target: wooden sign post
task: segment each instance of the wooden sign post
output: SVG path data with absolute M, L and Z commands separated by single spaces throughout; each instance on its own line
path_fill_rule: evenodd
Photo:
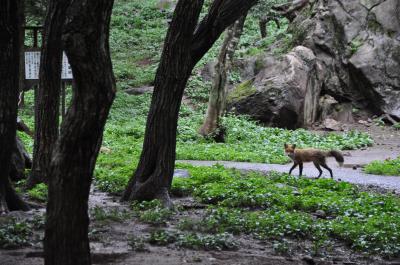
M 25 48 L 24 55 L 24 63 L 23 67 L 24 71 L 24 89 L 25 91 L 39 85 L 39 77 L 40 65 L 41 49 L 38 44 L 38 32 L 42 30 L 42 27 L 36 26 L 32 27 L 25 27 L 26 30 L 33 30 L 33 47 L 29 48 Z M 61 84 L 61 114 L 63 119 L 65 114 L 66 109 L 65 104 L 66 106 L 66 85 L 69 84 L 73 85 L 73 77 L 71 68 L 69 64 L 68 59 L 65 53 L 63 51 L 62 61 Z

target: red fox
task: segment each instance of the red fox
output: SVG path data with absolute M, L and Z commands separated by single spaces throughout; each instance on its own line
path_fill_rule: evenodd
M 344 161 L 343 155 L 339 152 L 335 150 L 328 151 L 324 151 L 316 149 L 298 149 L 295 144 L 286 144 L 286 142 L 284 146 L 286 155 L 287 155 L 293 160 L 294 164 L 290 170 L 289 175 L 298 164 L 299 166 L 299 176 L 303 175 L 302 174 L 303 166 L 303 162 L 313 162 L 315 166 L 318 170 L 319 174 L 317 178 L 320 178 L 322 174 L 321 166 L 329 171 L 332 179 L 333 179 L 333 174 L 331 168 L 328 167 L 326 163 L 326 157 L 334 157 L 341 167 Z

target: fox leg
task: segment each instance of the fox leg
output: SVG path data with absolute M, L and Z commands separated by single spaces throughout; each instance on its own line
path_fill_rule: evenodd
M 319 175 L 318 175 L 317 179 L 321 177 L 322 173 L 322 170 L 319 164 L 315 162 L 313 162 L 315 166 L 318 170 L 319 171 Z
M 299 177 L 303 176 L 302 175 L 303 168 L 303 164 L 301 161 L 299 164 Z
M 321 166 L 328 170 L 330 173 L 331 178 L 333 179 L 333 173 L 331 169 L 331 168 L 328 167 L 326 163 L 322 163 L 324 164 L 321 164 Z
M 295 169 L 298 164 L 295 162 L 294 163 L 289 172 L 289 175 L 291 175 L 292 171 Z

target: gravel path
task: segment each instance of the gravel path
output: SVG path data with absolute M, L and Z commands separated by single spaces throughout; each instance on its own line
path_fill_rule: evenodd
M 400 155 L 398 151 L 389 152 L 386 150 L 381 150 L 375 148 L 371 150 L 345 152 L 345 160 L 344 167 L 339 167 L 335 160 L 332 158 L 328 158 L 328 165 L 332 168 L 335 180 L 345 181 L 356 184 L 369 185 L 377 186 L 386 189 L 393 190 L 396 194 L 400 194 L 400 176 L 380 176 L 363 173 L 361 167 L 366 164 L 374 160 L 383 160 L 387 158 L 394 158 Z M 253 170 L 263 172 L 275 171 L 287 173 L 289 170 L 292 164 L 281 165 L 273 164 L 252 163 L 244 162 L 220 161 L 204 161 L 180 160 L 179 162 L 200 166 L 210 166 L 218 163 L 228 168 L 235 168 L 241 170 Z M 312 163 L 304 163 L 303 174 L 304 176 L 312 178 L 318 176 L 318 171 Z M 329 178 L 329 172 L 324 169 L 322 177 Z M 293 172 L 294 175 L 299 175 L 298 166 Z

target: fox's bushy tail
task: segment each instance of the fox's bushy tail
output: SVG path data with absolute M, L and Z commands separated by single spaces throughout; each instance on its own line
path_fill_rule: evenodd
M 330 156 L 333 156 L 336 160 L 340 166 L 343 166 L 344 161 L 344 157 L 343 156 L 340 152 L 335 150 L 332 150 L 328 152 L 329 157 Z

